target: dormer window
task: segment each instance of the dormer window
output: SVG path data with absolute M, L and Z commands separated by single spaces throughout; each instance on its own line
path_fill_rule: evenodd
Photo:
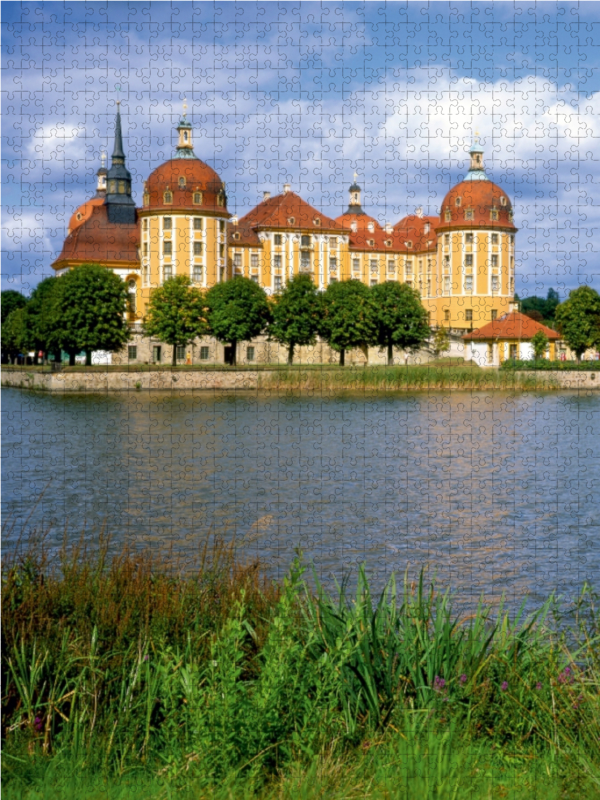
M 224 206 L 225 200 L 224 194 L 222 190 L 221 189 L 218 193 L 217 198 L 217 205 L 220 206 Z
M 457 207 L 461 206 L 461 197 L 457 197 L 455 200 L 455 204 Z
M 473 220 L 474 218 L 474 214 L 473 209 L 467 209 L 465 212 L 465 220 Z
M 374 230 L 374 224 L 371 222 L 368 223 L 368 228 L 369 232 L 373 232 Z
M 186 178 L 184 177 L 179 177 L 178 182 L 178 187 L 181 189 L 185 188 L 186 184 Z
M 444 217 L 446 222 L 452 221 L 451 220 L 451 211 L 448 209 L 446 209 Z
M 358 232 L 357 231 L 357 227 L 358 227 L 356 222 L 352 222 L 351 225 L 351 231 L 354 233 Z
M 239 240 L 240 238 L 240 234 L 236 232 L 236 233 L 233 234 L 233 239 L 235 240 Z
M 392 245 L 392 241 L 387 239 L 385 243 L 387 247 L 391 247 Z
M 288 224 L 290 225 L 294 225 L 295 223 L 295 217 L 291 217 L 289 218 L 288 219 Z
M 320 218 L 316 218 L 313 220 L 313 224 L 316 226 L 320 226 L 321 224 L 321 220 Z
M 374 246 L 374 241 L 373 239 L 369 239 L 368 241 L 368 245 L 370 246 Z
M 430 232 L 430 225 L 429 223 L 425 223 L 424 229 L 424 233 L 427 234 Z
M 147 207 L 148 206 L 149 206 L 150 201 L 150 197 L 148 192 L 145 192 L 143 196 L 143 205 Z
M 506 199 L 505 197 L 501 197 L 500 200 L 500 204 L 503 206 L 507 205 L 506 204 Z
M 498 210 L 496 209 L 492 209 L 490 213 L 490 219 L 493 221 L 497 221 L 498 219 Z
M 413 243 L 412 241 L 408 241 L 406 242 L 406 246 L 408 249 L 412 249 L 413 245 Z
M 164 204 L 172 204 L 173 200 L 173 196 L 171 191 L 165 191 L 163 197 Z
M 194 192 L 193 197 L 193 204 L 198 205 L 202 204 L 202 193 L 200 192 Z

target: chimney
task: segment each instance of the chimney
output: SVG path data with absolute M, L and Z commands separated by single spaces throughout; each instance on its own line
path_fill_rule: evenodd
M 283 185 L 283 192 L 285 193 L 289 193 L 291 189 L 291 184 L 287 183 Z
M 269 200 L 271 196 L 271 193 L 268 191 L 264 191 L 263 194 L 263 201 Z

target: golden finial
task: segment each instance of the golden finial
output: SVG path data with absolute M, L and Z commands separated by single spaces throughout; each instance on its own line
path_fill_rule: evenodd
M 102 168 L 105 168 L 106 160 L 107 160 L 107 156 L 106 152 L 102 151 L 101 152 L 101 164 Z
M 186 117 L 188 105 L 187 107 L 187 99 L 185 96 L 183 103 L 183 116 Z
M 356 171 L 354 173 L 354 181 L 356 182 L 358 175 Z

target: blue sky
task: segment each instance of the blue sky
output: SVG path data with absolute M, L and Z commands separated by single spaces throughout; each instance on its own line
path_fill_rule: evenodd
M 523 296 L 557 288 L 562 295 L 584 282 L 600 290 L 600 3 L 172 3 L 2 3 L 2 287 L 28 292 L 51 271 L 50 264 L 59 253 L 71 212 L 93 194 L 101 150 L 111 152 L 116 98 L 121 98 L 126 150 L 138 205 L 146 176 L 172 154 L 176 137 L 174 128 L 187 96 L 197 155 L 215 168 L 228 185 L 229 211 L 243 215 L 261 199 L 264 189 L 278 194 L 285 182 L 327 215 L 336 216 L 344 211 L 354 170 L 358 173 L 366 210 L 381 221 L 394 223 L 420 205 L 435 215 L 447 190 L 464 176 L 473 130 L 480 129 L 489 176 L 512 196 L 518 228 L 517 292 Z

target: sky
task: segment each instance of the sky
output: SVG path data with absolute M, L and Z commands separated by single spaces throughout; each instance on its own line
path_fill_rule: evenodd
M 324 213 L 335 218 L 345 210 L 354 173 L 363 190 L 363 209 L 381 221 L 394 223 L 421 205 L 425 213 L 438 214 L 443 197 L 468 171 L 467 150 L 477 129 L 484 147 L 487 173 L 512 199 L 517 227 L 516 290 L 522 298 L 556 288 L 562 298 L 583 283 L 600 290 L 600 3 L 311 2 L 142 2 L 2 3 L 2 287 L 29 293 L 41 279 L 52 274 L 73 210 L 94 194 L 101 151 L 111 153 L 116 101 L 121 100 L 124 142 L 136 203 L 141 206 L 144 179 L 174 153 L 177 123 L 186 97 L 196 154 L 217 171 L 227 186 L 229 212 L 242 216 L 260 201 L 264 190 L 280 194 L 285 183 Z

